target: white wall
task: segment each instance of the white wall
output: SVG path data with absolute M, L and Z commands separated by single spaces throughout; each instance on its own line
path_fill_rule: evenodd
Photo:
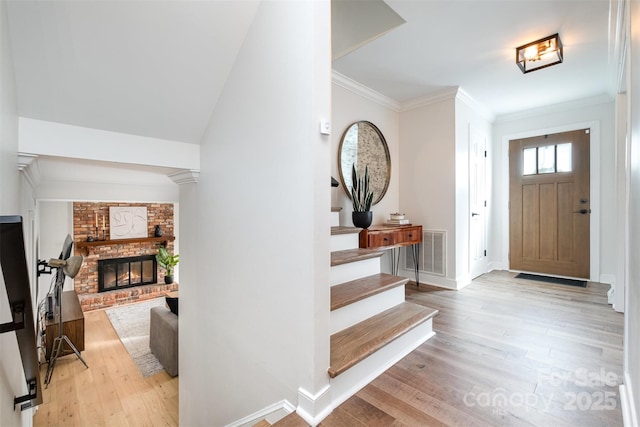
M 455 88 L 430 99 L 416 100 L 415 107 L 405 107 L 400 114 L 400 165 L 400 198 L 401 204 L 415 223 L 422 224 L 425 230 L 446 230 L 446 277 L 422 274 L 422 280 L 428 283 L 455 289 L 459 289 L 470 283 L 470 251 L 469 247 L 470 217 L 469 145 L 471 132 L 478 132 L 489 138 L 491 134 L 490 118 L 474 100 L 461 89 Z
M 179 199 L 178 185 L 170 181 L 170 179 L 165 177 L 169 181 L 162 185 L 137 185 L 135 179 L 128 184 L 120 184 L 79 181 L 43 181 L 35 188 L 35 195 L 39 200 L 82 201 L 121 202 L 144 203 L 144 202 L 175 203 Z
M 630 20 L 630 27 L 631 35 L 629 56 L 631 63 L 631 69 L 636 71 L 629 75 L 628 95 L 629 99 L 630 137 L 629 147 L 631 160 L 628 222 L 629 220 L 628 275 L 625 316 L 625 385 L 627 389 L 631 410 L 626 414 L 635 416 L 635 419 L 625 419 L 626 425 L 638 425 L 638 414 L 640 407 L 640 336 L 636 330 L 640 322 L 640 264 L 637 260 L 640 256 L 640 194 L 640 77 L 637 72 L 640 68 L 640 2 L 629 2 L 631 11 Z
M 340 182 L 340 176 L 338 166 L 338 151 L 343 134 L 350 125 L 355 122 L 365 120 L 375 124 L 384 136 L 389 148 L 391 163 L 391 176 L 388 189 L 382 200 L 372 207 L 373 215 L 373 224 L 382 224 L 388 219 L 390 213 L 404 211 L 399 199 L 400 151 L 399 113 L 390 106 L 383 102 L 376 102 L 370 97 L 362 96 L 363 92 L 370 91 L 373 96 L 382 100 L 382 96 L 362 86 L 355 86 L 351 89 L 347 88 L 345 84 L 336 83 L 336 78 L 332 86 L 332 120 L 331 175 Z M 353 209 L 351 200 L 341 184 L 335 191 L 336 200 L 332 201 L 334 207 L 341 207 L 340 218 L 340 224 L 344 226 L 353 226 L 351 215 Z
M 42 201 L 38 203 L 39 231 L 39 241 L 38 258 L 47 261 L 52 258 L 58 258 L 65 239 L 68 233 L 73 239 L 73 202 Z M 41 275 L 38 281 L 39 289 L 37 302 L 43 301 L 51 287 L 51 281 L 55 274 L 55 269 L 53 275 Z M 73 290 L 73 279 L 66 276 L 64 290 Z
M 7 23 L 6 2 L 0 2 L 0 183 L 0 215 L 22 215 L 21 209 L 21 184 L 17 167 L 18 137 L 18 124 L 16 90 L 13 66 L 13 59 L 10 46 Z M 28 392 L 17 344 L 15 333 L 0 334 L 0 426 L 28 426 L 32 424 L 32 410 L 21 411 L 14 409 L 13 402 L 14 396 L 22 396 Z M 8 302 L 3 275 L 0 274 L 0 323 L 11 321 Z M 28 187 L 22 190 L 28 192 Z
M 447 231 L 446 264 L 446 277 L 436 283 L 437 277 L 421 278 L 430 283 L 455 288 L 456 270 L 455 236 L 456 222 L 456 144 L 455 91 L 449 96 L 401 113 L 400 118 L 400 135 L 401 139 L 400 162 L 400 204 L 404 213 L 416 224 L 421 224 L 424 230 L 443 230 Z
M 5 1 L 1 3 L 0 39 L 0 51 L 1 55 L 0 68 L 0 120 L 0 136 L 2 144 L 0 148 L 0 201 L 0 213 L 14 215 L 18 213 L 19 207 L 19 198 L 18 194 L 19 182 L 19 175 L 17 169 L 18 133 L 17 98 L 12 56 L 8 30 L 8 26 Z
M 187 169 L 197 169 L 199 165 L 199 146 L 194 144 L 108 131 L 39 120 L 24 117 L 20 117 L 19 121 L 20 133 L 20 152 L 25 153 L 106 162 L 123 163 Z
M 330 4 L 326 2 L 261 2 L 213 115 L 201 146 L 201 172 L 195 191 L 190 184 L 181 189 L 181 211 L 196 212 L 194 224 L 181 223 L 182 243 L 181 265 L 182 269 L 180 328 L 180 425 L 226 425 L 285 398 L 312 417 L 323 411 L 328 381 L 329 330 L 330 138 L 319 134 L 319 118 L 330 117 Z
M 591 217 L 592 225 L 591 242 L 592 260 L 591 267 L 592 275 L 591 279 L 611 284 L 615 280 L 616 262 L 616 192 L 608 190 L 615 188 L 616 181 L 615 162 L 615 105 L 613 99 L 603 96 L 500 117 L 494 122 L 492 146 L 493 158 L 492 214 L 489 257 L 494 268 L 508 269 L 508 161 L 507 152 L 509 139 L 559 132 L 593 126 L 591 137 L 591 168 Z

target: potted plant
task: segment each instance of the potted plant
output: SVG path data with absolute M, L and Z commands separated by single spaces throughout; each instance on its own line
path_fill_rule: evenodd
M 156 259 L 159 265 L 167 271 L 164 278 L 165 284 L 172 284 L 174 279 L 173 275 L 173 271 L 174 267 L 178 264 L 179 260 L 179 254 L 172 255 L 164 246 L 159 246 L 158 253 L 156 256 Z
M 373 199 L 373 191 L 370 190 L 369 185 L 370 178 L 368 164 L 365 168 L 364 176 L 360 177 L 359 178 L 355 163 L 352 166 L 352 182 L 351 195 L 353 206 L 352 219 L 354 226 L 362 228 L 367 228 L 371 225 L 372 219 L 372 214 L 371 207 Z

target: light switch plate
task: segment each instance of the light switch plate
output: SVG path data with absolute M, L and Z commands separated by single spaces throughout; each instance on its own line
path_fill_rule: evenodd
M 330 123 L 328 119 L 321 119 L 320 122 L 320 133 L 324 135 L 330 135 L 331 133 L 331 127 Z

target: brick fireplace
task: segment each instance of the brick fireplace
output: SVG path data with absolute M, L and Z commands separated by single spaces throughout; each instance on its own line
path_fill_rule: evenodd
M 173 204 L 154 203 L 148 204 L 138 203 L 103 203 L 73 202 L 74 237 L 74 254 L 84 256 L 84 263 L 79 273 L 74 280 L 74 288 L 78 295 L 83 311 L 109 307 L 137 301 L 155 298 L 179 288 L 177 282 L 167 286 L 164 282 L 164 270 L 156 266 L 155 276 L 157 280 L 155 283 L 145 283 L 136 279 L 120 282 L 120 286 L 111 285 L 99 292 L 99 261 L 122 259 L 130 259 L 136 257 L 154 257 L 159 244 L 165 245 L 170 252 L 174 252 L 174 219 Z M 123 240 L 109 240 L 109 207 L 147 207 L 147 238 Z M 162 228 L 163 238 L 153 238 L 156 225 Z M 102 234 L 103 219 L 104 217 L 104 238 Z M 98 235 L 96 235 L 96 220 L 98 224 Z M 94 242 L 88 242 L 90 235 Z

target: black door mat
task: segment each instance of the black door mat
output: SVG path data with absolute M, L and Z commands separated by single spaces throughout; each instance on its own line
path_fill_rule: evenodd
M 551 283 L 558 284 L 573 286 L 582 287 L 586 287 L 587 283 L 586 281 L 580 280 L 561 278 L 522 273 L 520 273 L 514 277 L 530 280 L 533 280 Z

